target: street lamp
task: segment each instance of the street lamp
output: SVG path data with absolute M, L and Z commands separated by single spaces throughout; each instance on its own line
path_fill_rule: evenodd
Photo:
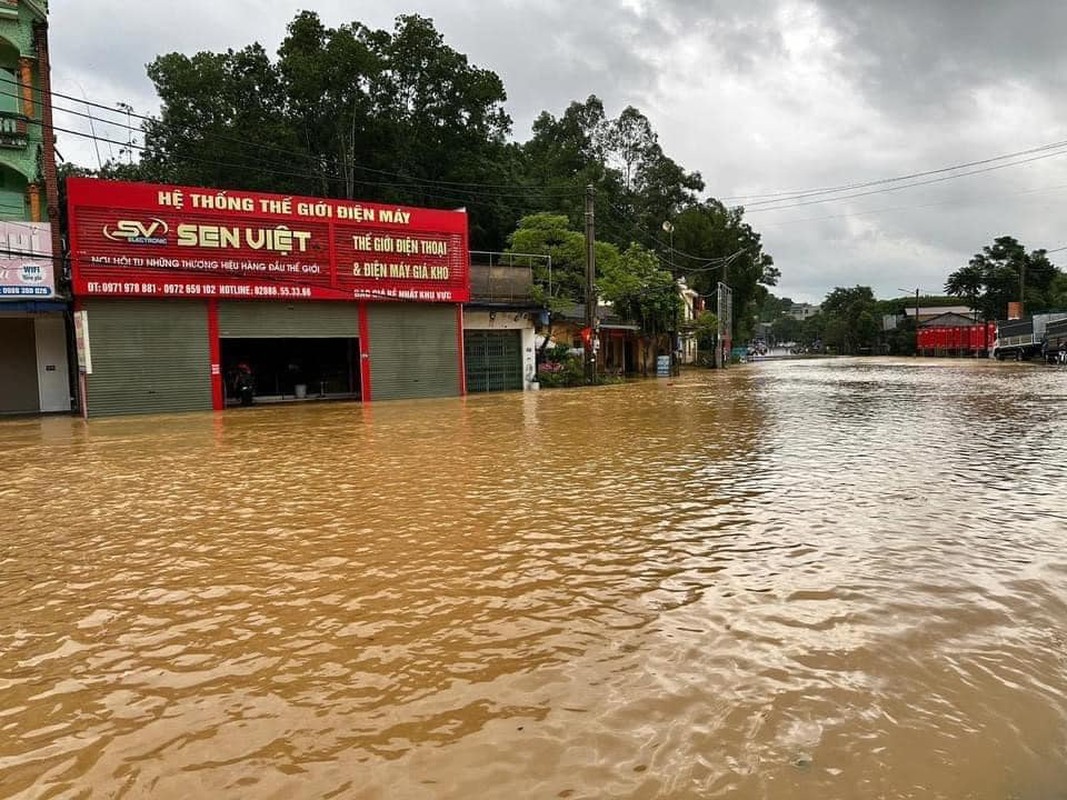
M 674 277 L 673 246 L 673 239 L 674 225 L 669 221 L 664 221 L 662 224 L 663 231 L 669 233 L 669 264 L 673 278 Z

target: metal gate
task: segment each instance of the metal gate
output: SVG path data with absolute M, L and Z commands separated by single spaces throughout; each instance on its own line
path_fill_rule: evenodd
M 227 404 L 234 399 L 232 371 L 239 363 L 247 364 L 255 376 L 255 393 L 261 400 L 304 399 L 308 397 L 352 398 L 359 395 L 359 304 L 352 302 L 245 302 L 219 303 L 219 330 L 224 392 Z M 342 351 L 333 346 L 342 342 Z
M 88 412 L 91 416 L 212 410 L 210 354 L 206 303 L 197 301 L 91 300 L 85 302 L 92 354 L 93 374 L 87 377 Z
M 359 330 L 358 304 L 339 302 L 308 302 L 287 304 L 283 302 L 224 302 L 219 304 L 219 332 L 221 338 L 356 338 Z
M 491 331 L 485 330 L 466 330 L 465 335 L 465 353 L 467 388 L 469 392 L 489 392 L 519 390 L 524 389 L 521 332 L 517 330 Z
M 455 396 L 460 394 L 459 316 L 455 306 L 421 305 L 401 303 L 367 305 L 371 367 L 371 396 L 375 400 L 425 398 Z

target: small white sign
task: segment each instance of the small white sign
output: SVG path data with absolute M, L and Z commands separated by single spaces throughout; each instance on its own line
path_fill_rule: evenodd
M 84 375 L 92 375 L 91 347 L 90 343 L 87 311 L 81 310 L 74 313 L 74 323 L 77 355 L 79 372 Z

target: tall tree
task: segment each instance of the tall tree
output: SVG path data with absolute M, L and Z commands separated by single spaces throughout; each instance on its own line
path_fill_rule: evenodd
M 220 187 L 229 186 L 270 191 L 293 192 L 317 188 L 307 174 L 306 150 L 301 148 L 285 112 L 287 102 L 278 71 L 259 44 L 223 53 L 199 53 L 191 57 L 176 52 L 159 57 L 147 68 L 161 101 L 161 116 L 145 122 L 145 152 L 142 158 L 142 172 L 156 180 Z
M 637 322 L 645 335 L 651 337 L 677 330 L 683 305 L 677 282 L 670 272 L 662 268 L 660 260 L 654 252 L 638 244 L 633 244 L 621 254 L 614 275 L 608 274 L 609 280 L 602 286 L 604 298 L 613 303 L 615 309 L 622 317 Z
M 880 329 L 877 311 L 877 302 L 870 287 L 857 286 L 853 288 L 836 288 L 827 295 L 821 306 L 823 344 L 843 354 L 855 354 L 873 349 L 877 342 Z
M 534 277 L 542 298 L 551 309 L 560 310 L 584 303 L 586 290 L 585 256 L 586 258 L 585 236 L 572 228 L 566 216 L 542 212 L 524 217 L 509 238 L 509 250 L 518 253 L 544 254 L 551 257 L 551 266 L 547 263 L 536 265 Z M 613 244 L 598 241 L 595 246 L 600 285 L 606 284 L 613 289 L 622 279 L 619 274 L 619 251 Z
M 497 74 L 470 64 L 466 56 L 449 47 L 429 19 L 413 15 L 398 17 L 393 31 L 373 30 L 357 22 L 329 29 L 314 12 L 302 12 L 293 19 L 275 60 L 258 44 L 227 53 L 169 54 L 158 57 L 147 69 L 161 99 L 161 116 L 145 123 L 144 175 L 159 180 L 217 186 L 449 207 L 468 206 L 474 245 L 499 247 L 520 215 L 497 195 L 483 197 L 474 186 L 508 182 L 518 171 L 517 150 L 507 142 L 511 122 L 503 107 L 507 95 Z
M 763 252 L 761 237 L 745 220 L 742 208 L 728 208 L 718 200 L 709 200 L 701 204 L 690 206 L 678 215 L 674 224 L 675 253 L 667 255 L 677 271 L 686 276 L 689 285 L 706 298 L 715 298 L 718 283 L 723 280 L 731 287 L 733 296 L 734 340 L 741 341 L 750 338 L 762 304 L 767 294 L 766 287 L 775 285 L 780 274 L 771 256 Z
M 944 290 L 950 295 L 964 299 L 987 320 L 1007 318 L 1009 302 L 1024 300 L 1027 313 L 1051 310 L 1057 302 L 1055 284 L 1060 271 L 1049 261 L 1046 251 L 1041 249 L 1028 252 L 1024 246 L 1011 236 L 1001 236 L 974 256 L 967 265 L 949 274 Z

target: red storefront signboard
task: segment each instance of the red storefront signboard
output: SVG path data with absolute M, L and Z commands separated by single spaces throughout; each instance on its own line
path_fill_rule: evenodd
M 468 223 L 465 211 L 447 211 L 246 192 L 69 178 L 68 191 L 73 287 L 78 296 L 284 300 L 367 300 L 463 303 L 470 301 Z

